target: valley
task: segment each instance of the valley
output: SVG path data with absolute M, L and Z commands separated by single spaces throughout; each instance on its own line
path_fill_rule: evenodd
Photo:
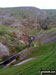
M 0 75 L 41 75 L 40 72 L 42 70 L 56 70 L 56 59 L 55 61 L 56 57 L 56 10 L 46 10 L 33 7 L 16 7 L 14 8 L 0 8 Z

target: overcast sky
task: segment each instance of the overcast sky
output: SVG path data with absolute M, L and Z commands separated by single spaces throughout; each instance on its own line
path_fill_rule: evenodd
M 43 9 L 56 9 L 56 0 L 0 0 L 0 7 L 12 7 L 25 6 L 33 6 Z

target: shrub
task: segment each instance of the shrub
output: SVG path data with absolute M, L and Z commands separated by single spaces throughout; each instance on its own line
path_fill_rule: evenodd
M 9 32 L 8 34 L 10 35 L 8 36 L 15 37 L 15 33 L 13 32 Z

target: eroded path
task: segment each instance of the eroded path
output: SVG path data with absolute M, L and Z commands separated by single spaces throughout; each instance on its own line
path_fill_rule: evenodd
M 42 56 L 36 56 L 38 57 L 33 57 L 22 61 L 22 62 L 19 63 L 14 65 L 14 66 L 18 66 L 28 62 L 39 58 Z

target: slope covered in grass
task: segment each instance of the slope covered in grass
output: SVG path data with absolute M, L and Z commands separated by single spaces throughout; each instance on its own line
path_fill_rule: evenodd
M 5 72 L 5 75 L 41 75 L 40 72 L 41 68 L 43 70 L 56 70 L 56 43 L 51 43 L 53 44 L 43 45 L 43 46 L 39 48 L 39 52 L 37 52 L 37 57 L 39 53 L 39 57 L 41 55 L 43 56 L 38 59 L 36 59 L 23 65 L 19 66 L 5 67 L 7 68 L 0 69 L 0 75 L 4 75 Z M 42 51 L 41 52 L 41 50 L 42 50 Z M 44 50 L 45 50 L 45 51 L 44 52 Z
M 18 29 L 5 26 L 1 25 L 0 26 L 0 43 L 4 44 L 5 45 L 9 48 L 10 53 L 12 53 L 13 46 L 14 48 L 15 46 L 16 53 L 17 53 L 23 49 L 24 49 L 24 45 L 20 42 L 18 38 L 17 39 L 15 33 L 18 32 L 20 32 Z

